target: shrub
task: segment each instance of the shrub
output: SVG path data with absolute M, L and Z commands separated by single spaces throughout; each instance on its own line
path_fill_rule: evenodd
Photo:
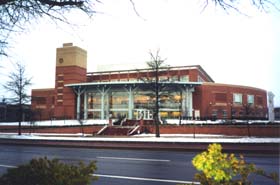
M 77 165 L 62 163 L 58 159 L 54 159 L 50 160 L 45 157 L 43 158 L 33 159 L 27 164 L 16 167 L 18 168 L 8 169 L 7 173 L 3 174 L 0 178 L 0 184 L 11 185 L 24 185 L 22 184 L 29 185 L 89 185 L 92 180 L 96 180 L 96 178 L 92 177 L 93 172 L 97 169 L 96 167 L 95 160 L 86 165 L 82 162 Z
M 222 153 L 222 146 L 219 144 L 212 144 L 208 146 L 208 150 L 199 154 L 195 156 L 192 162 L 194 166 L 200 173 L 195 174 L 195 179 L 199 181 L 202 185 L 221 185 L 219 184 L 228 185 L 248 185 L 252 184 L 247 177 L 252 173 L 253 173 L 267 177 L 273 179 L 278 185 L 279 181 L 278 173 L 267 174 L 263 169 L 257 168 L 254 164 L 250 164 L 246 163 L 243 156 L 241 154 L 239 159 L 233 154 L 228 154 Z M 237 177 L 234 180 L 233 177 Z

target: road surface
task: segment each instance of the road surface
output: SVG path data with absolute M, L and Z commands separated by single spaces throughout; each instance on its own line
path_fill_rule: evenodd
M 91 183 L 95 185 L 102 185 L 106 184 L 111 185 L 117 185 L 121 184 L 130 185 L 182 185 L 188 183 L 193 182 L 193 177 L 196 172 L 191 163 L 192 158 L 198 153 L 194 152 L 172 151 L 135 150 L 97 149 L 74 148 L 52 147 L 20 146 L 12 145 L 0 145 L 0 174 L 5 173 L 7 169 L 27 162 L 33 158 L 43 157 L 46 156 L 49 158 L 57 158 L 64 162 L 74 163 L 81 160 L 87 163 L 93 160 L 97 161 L 98 170 L 96 171 L 96 175 L 99 176 L 99 180 Z M 245 160 L 248 162 L 252 162 L 269 172 L 279 172 L 279 155 L 263 155 L 245 154 Z M 257 176 L 252 176 L 253 184 L 262 185 L 264 184 L 269 185 L 275 184 L 272 180 Z

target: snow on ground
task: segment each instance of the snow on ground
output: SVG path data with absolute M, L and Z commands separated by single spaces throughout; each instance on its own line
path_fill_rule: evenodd
M 186 142 L 211 143 L 280 143 L 280 138 L 265 138 L 243 137 L 229 137 L 218 135 L 204 135 L 196 134 L 194 139 L 194 134 L 161 134 L 161 137 L 157 138 L 154 134 L 142 134 L 134 136 L 126 137 L 95 137 L 97 136 L 87 137 L 90 135 L 83 135 L 82 133 L 76 134 L 61 134 L 57 135 L 51 134 L 23 134 L 20 136 L 15 133 L 0 133 L 0 139 L 19 139 L 42 140 L 58 140 L 67 141 L 65 140 L 72 141 L 103 141 L 126 142 L 175 142 L 182 143 Z
M 141 134 L 128 137 L 96 137 L 98 136 L 85 135 L 81 133 L 73 134 L 66 134 L 44 133 L 39 133 L 23 134 L 19 136 L 15 133 L 0 133 L 0 139 L 28 139 L 52 140 L 59 140 L 92 141 L 113 141 L 126 142 L 130 141 L 135 142 L 189 142 L 222 143 L 280 143 L 280 138 L 263 138 L 245 137 L 241 137 L 218 135 L 186 134 L 161 134 L 161 138 L 156 138 L 154 134 Z M 53 120 L 51 121 L 45 121 L 35 122 L 34 125 L 39 126 L 68 126 L 81 125 L 80 121 L 74 120 Z M 106 125 L 108 122 L 108 120 L 87 120 L 82 122 L 83 125 Z M 201 124 L 206 123 L 216 123 L 218 122 L 204 121 L 185 121 L 184 124 L 193 123 Z M 7 126 L 15 126 L 19 124 L 16 122 L 14 123 L 0 123 L 0 125 Z M 30 126 L 30 122 L 22 122 L 22 126 Z M 168 119 L 168 123 L 170 122 Z M 172 124 L 176 124 L 175 122 Z
M 110 122 L 107 120 L 98 120 L 94 119 L 96 120 L 82 120 L 81 124 L 78 120 L 52 120 L 44 121 L 28 122 L 21 122 L 22 126 L 28 126 L 32 125 L 37 126 L 77 126 L 82 124 L 83 125 L 106 125 Z M 209 120 L 205 121 L 195 120 L 181 120 L 181 123 L 179 124 L 220 124 L 225 122 L 222 120 L 211 121 Z M 18 124 L 18 122 L 2 122 L 1 121 L 0 126 L 17 126 Z M 168 124 L 176 124 L 178 125 L 180 121 L 177 119 L 168 119 L 166 120 Z M 252 121 L 255 123 L 264 123 L 268 124 L 270 122 L 266 120 L 255 120 L 257 121 Z M 233 120 L 234 123 L 243 123 L 246 121 L 244 120 Z M 273 123 L 279 123 L 280 125 L 280 121 L 276 121 Z M 249 123 L 252 123 L 250 120 Z
M 21 125 L 24 126 L 60 126 L 77 126 L 82 124 L 83 125 L 103 125 L 107 124 L 108 120 L 82 120 L 81 124 L 78 120 L 48 120 L 46 121 L 38 121 L 31 123 L 33 122 L 22 122 Z M 2 122 L 1 121 L 0 126 L 17 126 L 18 124 L 18 122 Z

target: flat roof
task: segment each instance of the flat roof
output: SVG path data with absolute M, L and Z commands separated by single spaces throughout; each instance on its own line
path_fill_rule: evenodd
M 115 74 L 128 73 L 145 72 L 152 72 L 155 70 L 151 68 L 142 68 L 140 69 L 134 69 L 116 70 L 101 71 L 91 72 L 87 72 L 87 76 L 103 75 L 110 74 Z M 159 71 L 169 70 L 171 71 L 178 70 L 184 70 L 197 69 L 207 77 L 209 81 L 214 82 L 214 81 L 200 65 L 190 65 L 188 66 L 167 66 L 161 67 L 160 66 Z
M 116 82 L 91 82 L 79 83 L 67 84 L 64 86 L 73 88 L 82 87 L 96 87 L 105 86 L 112 87 L 131 86 L 144 86 L 142 87 L 148 86 L 154 83 L 155 82 L 144 82 L 134 81 L 136 82 L 130 81 L 120 81 Z M 179 86 L 177 85 L 184 87 L 193 87 L 198 86 L 202 84 L 202 82 L 183 82 L 178 81 L 174 82 L 158 82 L 159 85 L 172 86 Z

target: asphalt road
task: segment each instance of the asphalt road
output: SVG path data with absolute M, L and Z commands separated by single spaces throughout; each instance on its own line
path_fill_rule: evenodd
M 80 161 L 81 160 L 87 163 L 92 160 L 96 160 L 98 169 L 95 174 L 99 176 L 99 180 L 91 183 L 95 185 L 117 185 L 121 184 L 130 185 L 181 185 L 193 181 L 193 177 L 196 172 L 191 163 L 192 158 L 198 153 L 194 152 L 172 151 L 127 150 L 97 149 L 73 148 L 47 147 L 24 146 L 7 145 L 0 145 L 0 174 L 3 174 L 9 168 L 20 164 L 27 163 L 31 158 L 47 156 L 49 158 L 57 158 L 62 161 L 71 163 Z M 245 160 L 248 162 L 252 162 L 269 172 L 279 172 L 279 155 L 263 155 L 245 154 Z M 254 184 L 261 185 L 265 184 L 270 185 L 276 184 L 272 181 L 261 176 L 252 176 L 249 178 L 253 179 Z

